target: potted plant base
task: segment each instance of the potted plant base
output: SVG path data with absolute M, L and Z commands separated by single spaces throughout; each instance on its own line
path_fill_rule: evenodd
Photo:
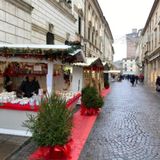
M 52 147 L 48 146 L 39 147 L 34 153 L 30 155 L 29 160 L 42 160 L 40 159 L 45 160 L 67 160 L 71 159 L 70 152 L 71 154 L 71 148 L 69 143 L 63 146 L 57 145 Z
M 40 108 L 38 112 L 37 111 L 37 116 L 29 115 L 28 118 L 29 118 L 24 124 L 32 133 L 32 138 L 39 148 L 32 154 L 30 155 L 29 160 L 69 160 L 70 158 L 71 146 L 70 148 L 71 142 L 70 138 L 71 136 L 72 126 L 73 110 L 67 109 L 66 106 L 66 101 L 57 96 L 57 95 L 54 94 L 49 97 L 41 102 Z
M 100 110 L 99 108 L 91 108 L 93 107 L 89 108 L 85 107 L 82 103 L 81 106 L 81 115 L 95 115 L 99 114 Z

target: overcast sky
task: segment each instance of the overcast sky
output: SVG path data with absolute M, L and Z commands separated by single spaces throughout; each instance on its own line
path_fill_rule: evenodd
M 98 0 L 98 1 L 107 20 L 109 24 L 115 41 L 114 44 L 115 53 L 114 60 L 119 60 L 126 57 L 126 47 L 125 34 L 130 33 L 132 32 L 132 28 L 136 28 L 139 29 L 143 28 L 145 24 L 149 14 L 152 6 L 154 2 L 154 0 Z

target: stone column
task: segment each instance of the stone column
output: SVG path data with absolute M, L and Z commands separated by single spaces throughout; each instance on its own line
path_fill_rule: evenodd
M 151 62 L 151 66 L 150 75 L 150 84 L 152 85 L 153 84 L 154 74 L 154 64 L 155 63 Z
M 154 81 L 154 85 L 155 87 L 155 83 L 158 75 L 160 75 L 160 68 L 158 67 L 160 67 L 158 58 L 156 59 L 155 60 L 155 74 Z
M 148 76 L 147 81 L 148 86 L 151 82 L 151 63 L 149 61 L 148 66 L 148 71 L 147 74 L 148 72 L 147 78 Z
M 157 63 L 158 70 L 158 76 L 160 76 L 160 59 L 157 60 L 158 64 Z
M 160 68 L 159 63 L 158 57 L 156 60 L 156 79 L 159 74 L 159 66 Z
M 144 64 L 144 79 L 145 83 L 148 83 L 148 63 L 146 61 Z
M 53 91 L 53 76 L 54 66 L 53 62 L 48 62 L 48 70 L 46 82 L 47 84 L 47 91 L 50 96 Z
M 155 86 L 156 79 L 157 75 L 157 68 L 158 70 L 157 65 L 157 60 L 156 59 L 153 61 L 154 65 L 154 69 L 153 67 L 154 71 L 153 82 L 153 86 Z
M 85 12 L 84 10 L 85 15 L 84 18 L 85 16 L 84 23 L 84 38 L 87 39 L 88 39 L 88 25 L 89 27 L 88 22 L 88 10 L 89 12 L 88 5 L 89 7 L 88 1 L 85 1 Z

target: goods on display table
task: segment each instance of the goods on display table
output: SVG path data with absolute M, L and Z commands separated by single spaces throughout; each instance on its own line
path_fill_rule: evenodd
M 42 96 L 40 95 L 35 95 L 30 98 L 25 97 L 23 98 L 19 98 L 17 97 L 15 92 L 14 91 L 12 92 L 4 92 L 0 93 L 0 108 L 3 109 L 21 110 L 32 111 L 37 111 L 38 109 L 38 107 L 41 101 Z
M 81 95 L 81 93 L 80 92 L 74 93 L 72 91 L 68 92 L 70 91 L 56 91 L 55 93 L 67 101 L 66 107 L 74 106 L 78 101 Z

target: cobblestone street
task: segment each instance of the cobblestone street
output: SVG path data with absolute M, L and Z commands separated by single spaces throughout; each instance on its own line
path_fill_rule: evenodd
M 98 118 L 96 123 L 84 148 L 82 152 L 81 156 L 79 160 L 160 160 L 160 96 L 149 89 L 139 85 L 133 88 L 127 80 L 122 82 L 116 82 L 112 85 L 112 89 L 110 94 L 105 100 L 105 105 L 102 112 Z

